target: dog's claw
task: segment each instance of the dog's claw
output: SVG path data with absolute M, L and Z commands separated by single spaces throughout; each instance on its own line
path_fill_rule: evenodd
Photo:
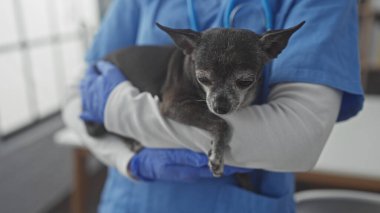
M 219 177 L 223 176 L 224 168 L 223 158 L 217 156 L 213 151 L 214 150 L 210 150 L 208 154 L 209 158 L 209 162 L 208 165 L 214 177 Z
M 212 154 L 212 150 L 209 150 L 207 154 L 208 158 L 210 159 L 210 158 Z
M 223 165 L 219 164 L 216 164 L 210 161 L 209 162 L 209 167 L 214 177 L 222 177 L 223 175 Z

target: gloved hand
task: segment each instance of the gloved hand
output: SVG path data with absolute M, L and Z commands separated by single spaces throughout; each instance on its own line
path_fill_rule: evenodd
M 208 167 L 208 159 L 206 155 L 201 153 L 197 153 L 190 150 L 182 149 L 160 149 L 144 148 L 130 160 L 128 168 L 131 175 L 140 179 L 148 181 L 159 180 L 186 182 L 190 182 L 202 178 L 212 178 L 213 176 Z M 224 175 L 227 176 L 237 173 L 242 173 L 249 172 L 252 170 L 228 166 L 224 166 Z
M 82 101 L 82 112 L 80 118 L 85 121 L 90 121 L 95 122 L 100 124 L 104 123 L 104 113 L 107 100 L 112 90 L 120 83 L 126 80 L 126 79 L 119 69 L 111 63 L 104 61 L 100 61 L 95 64 L 91 65 L 86 72 L 80 84 L 80 89 Z

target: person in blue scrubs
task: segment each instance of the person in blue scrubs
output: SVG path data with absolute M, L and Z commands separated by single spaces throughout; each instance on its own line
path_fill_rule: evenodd
M 210 0 L 206 1 L 194 0 L 169 0 L 114 0 L 105 17 L 86 58 L 89 65 L 95 63 L 110 52 L 133 45 L 160 45 L 173 44 L 168 36 L 155 27 L 156 22 L 174 28 L 190 28 L 200 31 L 210 28 L 223 27 L 246 28 L 261 34 L 270 29 L 280 29 L 292 27 L 304 20 L 306 21 L 302 34 L 296 34 L 293 39 L 298 41 L 287 48 L 281 56 L 266 67 L 265 83 L 262 103 L 265 103 L 266 92 L 271 86 L 286 82 L 298 82 L 325 85 L 342 92 L 342 100 L 337 121 L 343 121 L 357 114 L 363 106 L 363 93 L 360 85 L 358 51 L 358 27 L 357 0 L 321 0 L 317 1 L 309 0 L 269 1 L 251 0 Z M 294 186 L 294 177 L 292 173 L 274 172 L 258 169 L 251 169 L 252 181 L 257 188 L 255 194 L 232 186 L 236 185 L 232 176 L 227 176 L 218 179 L 208 178 L 188 183 L 161 180 L 158 176 L 153 182 L 133 181 L 121 175 L 114 169 L 110 169 L 99 209 L 100 212 L 242 212 L 295 212 L 295 205 L 293 200 Z

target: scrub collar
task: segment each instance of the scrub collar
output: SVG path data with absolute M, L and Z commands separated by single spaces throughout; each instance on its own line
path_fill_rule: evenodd
M 240 4 L 236 5 L 235 0 L 228 0 L 228 3 L 224 13 L 223 20 L 223 27 L 225 28 L 229 28 L 233 27 L 232 24 L 235 16 L 240 9 L 245 4 Z M 192 30 L 196 31 L 200 31 L 196 16 L 196 15 L 194 7 L 193 0 L 186 0 L 187 2 L 187 8 L 188 16 L 191 27 Z M 268 0 L 261 0 L 262 7 L 265 15 L 265 20 L 266 30 L 268 31 L 273 29 L 273 16 Z

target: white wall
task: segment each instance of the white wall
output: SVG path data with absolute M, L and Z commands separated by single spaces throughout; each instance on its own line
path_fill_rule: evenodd
M 380 96 L 366 96 L 363 110 L 355 117 L 347 121 L 337 124 L 333 131 L 321 156 L 315 169 L 316 171 L 353 176 L 355 177 L 368 178 L 380 180 Z
M 83 29 L 84 24 L 92 33 L 98 24 L 98 9 L 96 0 L 0 0 L 0 7 L 0 55 L 0 135 L 8 133 L 17 129 L 24 125 L 58 110 L 62 102 L 67 84 L 75 79 L 79 73 L 78 67 L 84 63 L 84 55 L 85 49 L 83 39 L 79 36 Z M 32 46 L 24 49 L 20 48 L 21 41 L 31 42 Z M 62 41 L 49 43 L 54 36 L 62 37 Z M 24 23 L 20 26 L 18 20 Z

